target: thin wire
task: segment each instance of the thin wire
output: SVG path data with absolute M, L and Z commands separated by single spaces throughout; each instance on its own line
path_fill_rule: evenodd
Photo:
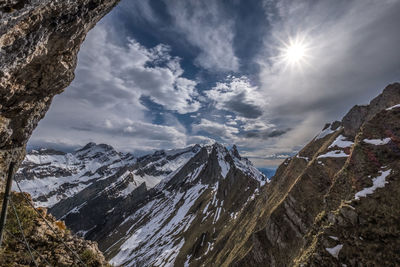
M 14 180 L 20 192 L 25 200 L 36 212 L 44 221 L 46 224 L 53 232 L 58 238 L 60 242 L 62 242 L 65 247 L 74 255 L 83 266 L 87 267 L 87 266 L 80 258 L 77 253 L 70 248 L 62 239 L 57 232 L 49 223 L 45 218 L 34 206 L 31 202 L 26 196 L 24 192 L 22 190 L 18 182 L 19 181 Z
M 5 228 L 5 232 L 19 242 L 23 244 L 25 244 L 25 242 L 6 229 Z M 38 254 L 38 256 L 50 266 L 52 266 L 46 259 L 45 257 L 41 256 L 41 255 L 38 251 L 31 247 L 32 250 Z
M 32 253 L 28 242 L 27 241 L 24 233 L 22 227 L 17 211 L 14 204 L 12 200 L 12 196 L 10 194 L 10 203 L 13 209 L 14 213 L 15 214 L 18 226 L 23 238 L 24 242 L 29 253 L 35 265 L 35 266 L 39 267 L 38 266 Z

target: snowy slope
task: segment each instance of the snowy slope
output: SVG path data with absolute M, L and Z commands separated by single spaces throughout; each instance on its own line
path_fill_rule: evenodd
M 235 146 L 229 150 L 217 143 L 204 147 L 196 145 L 187 148 L 165 151 L 161 150 L 139 158 L 116 152 L 111 146 L 90 144 L 72 154 L 45 150 L 28 153 L 18 177 L 24 189 L 31 193 L 37 205 L 51 206 L 50 212 L 57 218 L 64 220 L 70 229 L 84 237 L 98 242 L 100 247 L 115 266 L 168 266 L 189 264 L 202 254 L 206 254 L 213 249 L 215 241 L 212 236 L 222 231 L 228 222 L 233 222 L 238 218 L 246 205 L 252 201 L 268 179 L 247 159 L 241 157 Z M 195 253 L 186 250 L 194 246 L 198 247 Z
M 181 249 L 192 245 L 193 240 L 200 238 L 202 234 L 197 233 L 199 224 L 203 224 L 203 231 L 221 232 L 226 222 L 236 219 L 247 202 L 252 200 L 267 179 L 246 158 L 241 158 L 235 148 L 229 151 L 224 147 L 218 144 L 212 146 L 206 146 L 185 165 L 170 175 L 155 188 L 158 194 L 132 213 L 126 214 L 125 218 L 108 236 L 109 240 L 114 240 L 103 248 L 111 259 L 111 263 L 120 266 L 166 266 L 181 265 L 175 261 L 180 254 L 185 254 L 185 265 L 193 258 Z M 211 239 L 203 242 L 205 254 L 211 249 L 214 241 Z M 232 181 L 237 182 L 231 190 Z M 225 195 L 228 189 L 232 194 Z M 247 186 L 240 186 L 243 182 Z
M 41 206 L 50 207 L 63 199 L 73 196 L 87 187 L 95 181 L 114 174 L 123 166 L 133 164 L 137 161 L 133 155 L 116 152 L 111 146 L 101 144 L 97 145 L 93 143 L 89 143 L 83 148 L 72 153 L 65 153 L 58 151 L 43 149 L 38 151 L 34 150 L 28 153 L 16 175 L 16 178 L 23 190 L 30 193 L 36 205 Z M 14 182 L 13 189 L 17 189 Z
M 123 168 L 130 167 L 130 173 L 134 174 L 134 180 L 129 186 L 131 191 L 142 183 L 146 183 L 146 187 L 149 189 L 157 185 L 165 176 L 174 171 L 192 157 L 199 148 L 194 149 L 191 147 L 179 150 L 163 151 L 157 151 L 152 154 L 138 158 L 129 153 L 122 153 L 115 151 L 110 145 L 89 143 L 82 148 L 72 153 L 66 153 L 54 150 L 42 149 L 38 151 L 34 150 L 28 153 L 16 175 L 22 189 L 31 194 L 34 201 L 37 206 L 51 207 L 62 200 L 72 197 L 97 181 L 102 180 L 114 175 Z M 18 189 L 14 183 L 13 190 Z M 118 181 L 122 181 L 124 177 L 120 177 Z

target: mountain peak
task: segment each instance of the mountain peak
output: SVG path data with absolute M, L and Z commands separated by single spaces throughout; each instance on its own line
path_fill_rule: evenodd
M 236 145 L 234 144 L 230 150 L 230 153 L 235 157 L 239 159 L 239 160 L 242 159 L 239 153 Z
M 86 145 L 79 149 L 74 152 L 79 152 L 84 151 L 96 149 L 101 150 L 107 151 L 112 150 L 114 150 L 114 148 L 110 145 L 102 143 L 98 144 L 97 144 L 93 142 L 90 142 L 86 144 Z
M 400 83 L 394 83 L 387 86 L 383 91 L 383 92 L 376 97 L 367 105 L 356 105 L 344 116 L 342 120 L 342 124 L 344 128 L 345 135 L 354 137 L 363 123 L 369 120 L 381 111 L 391 107 L 400 103 Z

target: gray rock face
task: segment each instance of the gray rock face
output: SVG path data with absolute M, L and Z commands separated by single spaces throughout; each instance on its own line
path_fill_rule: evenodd
M 371 119 L 380 111 L 400 103 L 400 83 L 394 83 L 386 87 L 380 95 L 372 100 L 369 105 L 363 106 L 356 105 L 344 116 L 342 122 L 344 129 L 345 135 L 350 136 L 354 138 L 360 127 L 363 123 Z
M 19 164 L 24 156 L 25 145 L 32 132 L 43 117 L 48 109 L 54 95 L 61 93 L 70 83 L 73 79 L 77 58 L 77 52 L 87 33 L 95 24 L 117 4 L 118 0 L 9 0 L 0 2 L 0 177 L 3 178 L 7 171 L 9 163 L 13 161 Z

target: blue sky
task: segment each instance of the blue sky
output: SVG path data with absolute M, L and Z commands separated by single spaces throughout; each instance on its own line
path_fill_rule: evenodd
M 48 114 L 40 123 L 29 143 L 29 147 L 48 146 L 65 149 L 73 149 L 91 141 L 110 144 L 120 150 L 143 154 L 154 150 L 181 147 L 196 143 L 209 143 L 217 141 L 227 145 L 237 144 L 240 151 L 259 166 L 275 166 L 284 158 L 295 153 L 316 135 L 326 122 L 340 119 L 352 105 L 366 103 L 388 84 L 398 80 L 400 72 L 400 53 L 398 53 L 400 16 L 400 1 L 381 0 L 336 1 L 242 0 L 223 1 L 167 0 L 122 0 L 120 4 L 89 33 L 79 53 L 75 79 L 62 95 L 56 96 Z M 301 49 L 301 57 L 294 60 L 290 53 L 293 47 Z

